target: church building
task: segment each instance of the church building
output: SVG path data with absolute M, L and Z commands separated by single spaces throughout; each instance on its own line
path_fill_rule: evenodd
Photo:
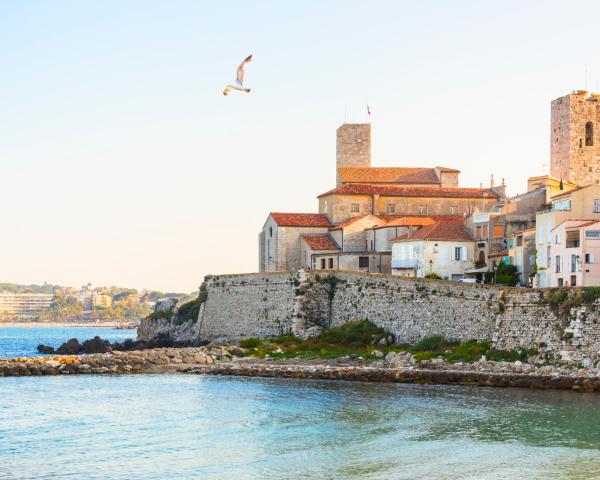
M 504 198 L 504 186 L 493 188 L 459 188 L 459 170 L 438 166 L 429 168 L 411 167 L 372 167 L 371 162 L 371 124 L 343 124 L 336 131 L 336 187 L 318 196 L 318 213 L 270 213 L 259 235 L 259 271 L 272 271 L 304 268 L 331 269 L 385 273 L 391 273 L 391 244 L 387 241 L 374 241 L 376 232 L 394 231 L 394 237 L 440 220 L 463 222 L 466 217 L 476 212 L 488 212 Z

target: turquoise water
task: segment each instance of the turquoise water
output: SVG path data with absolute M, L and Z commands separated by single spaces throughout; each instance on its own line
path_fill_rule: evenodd
M 21 479 L 452 479 L 600 479 L 600 395 L 451 386 L 428 386 L 227 377 L 207 377 L 192 375 L 145 375 L 0 378 L 0 478 Z
M 122 341 L 128 338 L 136 338 L 136 330 L 119 330 L 111 328 L 101 327 L 63 327 L 33 326 L 29 328 L 4 326 L 0 326 L 0 358 L 5 358 L 42 355 L 37 352 L 37 345 L 42 344 L 57 347 L 70 338 L 76 338 L 81 342 L 96 336 L 113 341 Z

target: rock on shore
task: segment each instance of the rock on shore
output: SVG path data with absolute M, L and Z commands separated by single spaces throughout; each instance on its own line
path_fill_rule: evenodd
M 182 372 L 192 367 L 203 365 L 211 365 L 220 359 L 231 359 L 240 354 L 240 350 L 236 347 L 191 347 L 187 348 L 162 348 L 128 351 L 115 351 L 103 353 L 80 355 L 59 355 L 43 357 L 0 359 L 0 376 L 19 376 L 100 373 L 141 373 Z
M 384 357 L 375 356 L 377 360 L 368 360 L 354 355 L 335 359 L 264 359 L 243 356 L 248 352 L 236 346 L 210 346 L 175 348 L 161 348 L 127 351 L 118 351 L 81 355 L 58 355 L 46 357 L 0 359 L 0 376 L 60 375 L 65 374 L 150 373 L 188 373 L 293 378 L 298 378 L 431 384 L 452 384 L 545 389 L 564 389 L 600 392 L 600 368 L 577 368 L 565 365 L 537 365 L 519 362 L 500 362 L 488 361 L 483 357 L 475 363 L 446 363 L 441 357 L 419 362 L 408 352 L 390 352 Z

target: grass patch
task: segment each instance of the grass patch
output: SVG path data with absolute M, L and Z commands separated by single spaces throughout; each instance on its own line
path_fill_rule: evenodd
M 472 363 L 484 356 L 489 360 L 514 362 L 518 360 L 526 361 L 528 357 L 538 353 L 533 349 L 520 349 L 513 351 L 494 350 L 490 341 L 471 340 L 466 342 L 451 341 L 440 335 L 427 336 L 411 346 L 403 345 L 378 345 L 377 342 L 383 338 L 389 336 L 388 332 L 367 321 L 350 323 L 326 330 L 319 336 L 305 340 L 289 335 L 264 339 L 248 338 L 241 341 L 240 346 L 249 350 L 249 354 L 262 358 L 267 355 L 274 359 L 292 358 L 309 359 L 332 359 L 351 355 L 373 360 L 377 359 L 371 354 L 376 349 L 385 354 L 392 351 L 410 351 L 418 362 L 437 358 L 442 358 L 451 363 L 461 362 Z
M 253 338 L 244 339 L 240 343 L 241 347 L 250 349 L 249 353 L 262 358 L 267 354 L 272 358 L 336 358 L 349 355 L 361 356 L 365 358 L 372 358 L 372 351 L 376 349 L 384 352 L 406 350 L 398 346 L 376 345 L 381 339 L 390 336 L 388 332 L 366 320 L 358 322 L 353 322 L 325 330 L 320 336 L 303 340 L 291 335 L 270 338 L 262 340 Z

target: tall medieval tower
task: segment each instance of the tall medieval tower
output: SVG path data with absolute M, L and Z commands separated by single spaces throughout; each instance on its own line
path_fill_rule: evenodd
M 580 186 L 584 186 L 592 184 L 600 184 L 600 94 L 590 94 L 585 91 L 576 91 L 571 94 L 564 96 L 552 101 L 551 108 L 551 176 L 572 182 Z
M 338 128 L 336 132 L 336 178 L 337 186 L 341 185 L 339 170 L 340 167 L 371 167 L 371 124 L 349 124 L 345 123 Z

